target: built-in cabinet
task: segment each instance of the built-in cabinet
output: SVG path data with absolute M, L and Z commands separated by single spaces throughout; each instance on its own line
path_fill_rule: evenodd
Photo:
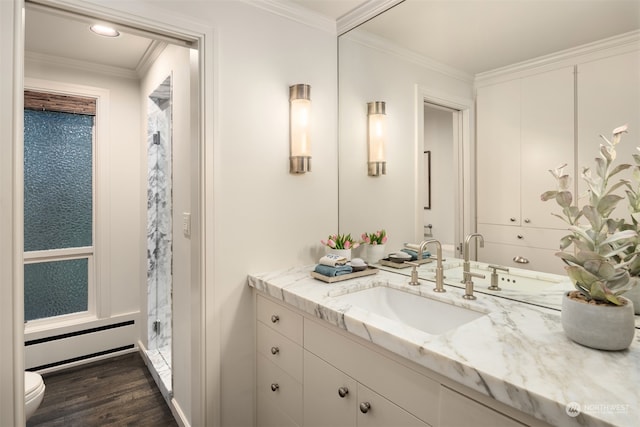
M 295 310 L 256 292 L 256 426 L 303 426 L 308 427 L 369 426 L 426 427 L 470 425 L 500 427 L 513 427 L 527 425 L 547 425 L 488 397 L 477 398 L 478 393 L 446 379 L 431 371 L 395 356 L 339 329 Z
M 560 238 L 568 233 L 566 223 L 551 214 L 561 212 L 555 201 L 541 202 L 540 195 L 546 191 L 556 189 L 556 181 L 548 171 L 564 164 L 574 183 L 580 183 L 579 174 L 584 166 L 593 166 L 600 141 L 599 134 L 610 135 L 612 129 L 628 122 L 632 133 L 637 137 L 640 133 L 640 58 L 636 46 L 633 52 L 613 52 L 608 56 L 584 59 L 568 65 L 535 73 L 514 72 L 513 76 L 489 83 L 480 82 L 477 89 L 476 111 L 477 115 L 477 229 L 484 237 L 486 247 L 478 250 L 478 260 L 499 265 L 563 274 L 563 263 L 554 255 L 558 250 Z M 624 153 L 624 161 L 631 161 L 630 155 L 637 145 L 635 141 L 619 147 L 619 153 Z M 580 186 L 576 195 L 585 191 Z
M 555 189 L 555 180 L 547 171 L 565 163 L 569 171 L 573 171 L 574 145 L 574 67 L 565 67 L 559 69 L 478 88 L 477 98 L 478 228 L 488 245 L 484 250 L 478 250 L 478 260 L 509 266 L 550 271 L 557 264 L 559 273 L 560 264 L 553 254 L 558 248 L 558 239 L 567 232 L 553 232 L 549 230 L 564 229 L 564 224 L 550 213 L 553 206 L 540 200 L 540 195 L 550 189 Z M 544 238 L 540 235 L 541 229 L 546 231 Z

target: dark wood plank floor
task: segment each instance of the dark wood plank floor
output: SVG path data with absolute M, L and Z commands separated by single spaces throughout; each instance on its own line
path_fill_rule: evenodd
M 39 408 L 27 423 L 27 427 L 46 426 L 46 427 L 71 426 L 83 427 L 106 426 L 146 426 L 161 427 L 178 426 L 139 353 L 136 352 L 53 373 L 43 375 L 46 388 L 44 398 Z

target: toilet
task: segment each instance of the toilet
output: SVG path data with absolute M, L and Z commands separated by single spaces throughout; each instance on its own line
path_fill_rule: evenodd
M 34 414 L 41 403 L 44 396 L 45 386 L 42 378 L 40 374 L 33 372 L 25 371 L 25 415 L 27 420 Z

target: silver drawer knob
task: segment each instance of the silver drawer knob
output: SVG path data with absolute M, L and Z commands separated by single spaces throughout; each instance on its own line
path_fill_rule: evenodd
M 527 218 L 523 221 L 526 223 L 530 223 L 532 221 L 528 218 Z
M 511 217 L 510 220 L 510 222 L 516 222 L 516 218 L 515 217 Z
M 274 314 L 274 315 L 271 316 L 271 319 L 272 323 L 276 323 L 280 320 L 279 316 Z
M 514 262 L 522 264 L 528 264 L 529 262 L 530 261 L 526 258 L 521 256 L 515 256 L 513 259 Z
M 279 353 L 279 348 L 277 347 L 272 347 L 271 350 L 272 355 L 275 355 Z
M 272 383 L 270 387 L 273 392 L 277 391 L 279 388 L 279 384 L 275 383 Z
M 522 239 L 525 237 L 521 234 L 519 234 L 518 233 L 517 238 L 521 240 Z
M 339 396 L 342 398 L 346 397 L 348 395 L 349 391 L 347 387 L 339 387 L 338 392 Z
M 360 411 L 364 414 L 368 413 L 371 407 L 371 404 L 368 402 L 361 402 L 359 406 Z

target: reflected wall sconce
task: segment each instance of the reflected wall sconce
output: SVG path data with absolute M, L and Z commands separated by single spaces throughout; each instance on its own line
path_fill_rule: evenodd
M 311 150 L 310 127 L 311 112 L 310 85 L 304 84 L 297 84 L 289 87 L 290 95 L 290 173 L 295 174 L 302 174 L 311 171 Z
M 386 156 L 385 149 L 387 134 L 386 125 L 385 102 L 378 101 L 367 103 L 368 111 L 368 175 L 373 176 L 386 175 Z

